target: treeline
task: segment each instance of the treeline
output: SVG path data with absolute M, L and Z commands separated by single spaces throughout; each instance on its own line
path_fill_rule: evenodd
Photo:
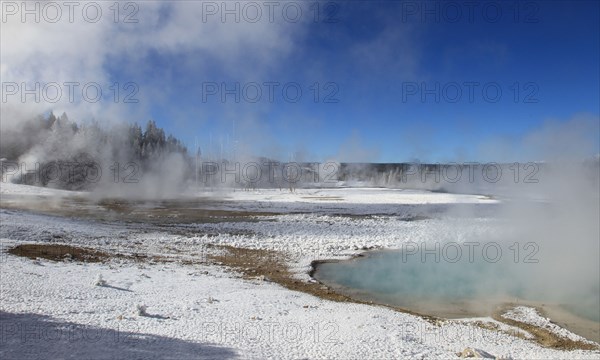
M 165 137 L 165 133 L 163 129 L 156 126 L 155 122 L 151 120 L 146 124 L 144 132 L 139 124 L 135 123 L 128 128 L 128 144 L 132 152 L 134 159 L 144 162 L 158 159 L 163 157 L 168 154 L 175 153 L 179 153 L 183 155 L 187 155 L 187 148 L 176 138 L 170 134 Z
M 64 189 L 77 190 L 89 189 L 97 185 L 100 180 L 93 176 L 93 172 L 103 171 L 107 176 L 107 170 L 115 164 L 134 164 L 140 173 L 154 171 L 164 162 L 176 155 L 186 163 L 190 163 L 185 145 L 172 135 L 166 135 L 164 130 L 151 120 L 142 128 L 138 123 L 103 126 L 97 122 L 82 123 L 78 124 L 70 120 L 65 112 L 59 117 L 51 113 L 23 122 L 19 127 L 3 133 L 0 149 L 0 156 L 4 163 L 12 163 L 19 164 L 18 172 L 12 181 L 34 185 L 50 186 Z M 3 172 L 7 173 L 7 166 L 3 165 Z

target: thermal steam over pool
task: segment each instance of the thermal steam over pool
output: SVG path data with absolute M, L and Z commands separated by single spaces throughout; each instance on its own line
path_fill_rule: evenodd
M 537 264 L 534 253 L 530 252 L 528 261 L 515 261 L 514 256 L 493 257 L 473 251 L 471 256 L 458 256 L 456 251 L 451 255 L 441 247 L 437 249 L 432 245 L 423 251 L 392 250 L 371 252 L 363 256 L 346 261 L 332 262 L 324 262 L 317 265 L 313 276 L 321 282 L 331 286 L 338 291 L 362 300 L 391 305 L 419 313 L 447 318 L 455 318 L 489 316 L 506 304 L 525 304 L 541 308 L 556 321 L 562 323 L 584 337 L 598 341 L 600 325 L 600 292 L 598 288 L 590 288 L 588 293 L 572 294 L 572 301 L 557 302 L 545 297 L 545 292 L 529 281 L 525 274 L 531 266 Z M 460 245 L 452 245 L 459 251 Z M 494 243 L 499 249 L 503 249 L 499 244 Z

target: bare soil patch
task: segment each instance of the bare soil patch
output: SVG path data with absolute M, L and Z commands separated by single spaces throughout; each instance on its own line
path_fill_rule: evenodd
M 7 250 L 9 254 L 22 257 L 26 257 L 33 260 L 40 258 L 52 261 L 71 261 L 95 263 L 105 263 L 114 260 L 125 260 L 137 262 L 153 262 L 168 263 L 179 262 L 187 265 L 199 263 L 196 261 L 183 261 L 179 259 L 165 256 L 155 256 L 143 254 L 131 253 L 133 254 L 110 253 L 89 248 L 62 244 L 51 244 L 41 243 L 39 244 L 24 244 L 15 246 Z
M 30 258 L 34 260 L 38 258 L 54 261 L 59 261 L 70 260 L 84 262 L 104 262 L 111 258 L 113 255 L 93 249 L 65 245 L 49 244 L 25 244 L 21 245 L 18 245 L 8 250 L 8 253 L 13 255 Z

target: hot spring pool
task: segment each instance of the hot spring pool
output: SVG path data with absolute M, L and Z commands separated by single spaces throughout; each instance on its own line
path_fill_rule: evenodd
M 343 261 L 324 262 L 317 265 L 313 274 L 314 278 L 342 293 L 361 300 L 390 305 L 418 313 L 448 318 L 459 318 L 485 316 L 489 316 L 507 303 L 534 306 L 542 309 L 556 322 L 581 335 L 596 341 L 600 340 L 600 292 L 596 287 L 585 294 L 573 294 L 573 303 L 554 302 L 547 298 L 541 290 L 523 280 L 523 274 L 531 264 L 502 261 L 493 262 L 482 259 L 463 257 L 453 263 L 440 257 L 438 263 L 432 253 L 423 258 L 421 254 L 410 255 L 398 250 L 370 252 L 363 256 Z

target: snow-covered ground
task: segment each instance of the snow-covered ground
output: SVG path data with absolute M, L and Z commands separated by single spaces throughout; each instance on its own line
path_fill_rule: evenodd
M 10 195 L 33 196 L 42 196 L 53 197 L 68 196 L 85 195 L 85 192 L 80 192 L 55 189 L 44 187 L 32 186 L 28 185 L 16 184 L 9 182 L 2 181 L 0 185 L 0 195 Z
M 461 195 L 382 189 L 299 189 L 296 194 L 267 190 L 218 194 L 229 208 L 251 210 L 259 208 L 293 213 L 261 217 L 261 221 L 178 225 L 179 232 L 149 224 L 97 221 L 50 216 L 9 209 L 0 209 L 0 241 L 2 248 L 0 284 L 1 358 L 258 358 L 451 358 L 468 347 L 482 349 L 499 357 L 526 358 L 599 358 L 599 351 L 561 351 L 544 348 L 534 342 L 477 326 L 470 320 L 452 320 L 436 326 L 419 317 L 378 306 L 334 302 L 286 289 L 272 282 L 242 279 L 224 268 L 203 264 L 133 262 L 124 260 L 99 263 L 36 261 L 5 254 L 6 247 L 31 242 L 50 242 L 86 246 L 113 252 L 158 255 L 180 259 L 199 259 L 209 251 L 208 244 L 223 244 L 249 248 L 277 250 L 287 254 L 294 274 L 305 281 L 310 281 L 308 271 L 311 260 L 351 256 L 367 245 L 394 249 L 407 241 L 418 241 L 443 236 L 459 240 L 471 233 L 486 235 L 493 220 L 485 217 L 433 217 L 417 221 L 404 221 L 411 216 L 432 210 L 431 206 L 448 206 L 458 203 L 474 206 L 492 204 L 496 201 L 474 195 Z M 0 193 L 14 198 L 68 196 L 72 193 L 12 184 L 1 184 Z M 367 217 L 348 217 L 352 214 L 370 213 L 379 215 Z M 99 276 L 105 281 L 104 287 L 97 285 Z M 140 314 L 139 308 L 144 306 L 147 314 Z M 455 226 L 464 222 L 470 226 Z
M 281 191 L 277 189 L 260 189 L 248 191 L 220 192 L 216 192 L 201 190 L 194 192 L 189 192 L 185 195 L 204 197 L 215 197 L 222 198 L 235 208 L 242 208 L 246 210 L 256 210 L 278 212 L 303 212 L 333 214 L 378 215 L 417 215 L 442 211 L 450 205 L 462 204 L 466 205 L 479 204 L 483 205 L 496 204 L 497 200 L 481 195 L 438 193 L 426 191 L 402 189 L 378 188 L 346 188 L 304 189 L 296 189 L 291 193 L 285 189 Z
M 565 329 L 552 322 L 549 318 L 544 317 L 534 308 L 523 306 L 517 306 L 503 314 L 502 317 L 513 320 L 515 320 L 541 328 L 543 328 L 562 337 L 570 339 L 575 341 L 588 342 L 588 340 Z

